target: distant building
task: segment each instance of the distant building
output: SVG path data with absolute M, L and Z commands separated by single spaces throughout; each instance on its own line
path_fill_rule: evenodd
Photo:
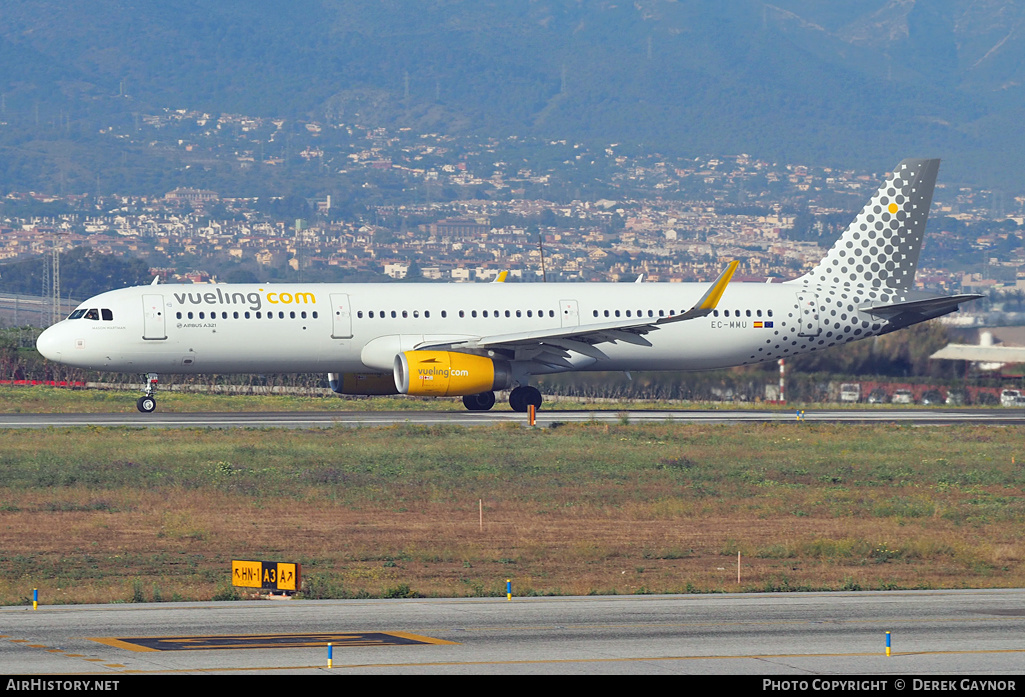
M 429 234 L 440 237 L 463 238 L 477 237 L 487 233 L 490 229 L 488 222 L 476 219 L 458 218 L 449 218 L 427 225 Z
M 1025 363 L 1025 327 L 997 327 L 992 328 L 968 330 L 961 333 L 968 339 L 977 339 L 977 343 L 969 344 L 961 344 L 951 343 L 930 355 L 930 359 L 960 360 L 974 362 L 983 370 L 996 370 L 1008 364 L 1016 364 Z
M 409 264 L 403 263 L 387 263 L 383 265 L 384 274 L 396 279 L 404 279 L 407 275 L 409 268 Z
M 208 190 L 201 190 L 189 188 L 177 188 L 172 191 L 165 194 L 164 200 L 168 202 L 179 202 L 191 204 L 213 202 L 219 201 L 219 196 L 216 192 Z

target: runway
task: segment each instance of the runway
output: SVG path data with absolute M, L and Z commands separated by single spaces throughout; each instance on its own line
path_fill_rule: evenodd
M 850 674 L 882 676 L 891 681 L 913 675 L 1007 675 L 1019 674 L 1025 653 L 1025 589 L 832 593 L 524 598 L 301 601 L 268 601 L 41 607 L 0 608 L 0 673 L 36 675 L 89 675 L 106 679 L 143 674 L 449 674 L 701 674 L 831 676 Z M 134 649 L 123 639 L 164 638 L 169 650 Z M 335 638 L 332 670 L 327 668 L 326 638 Z M 203 648 L 212 637 L 238 648 Z M 891 632 L 892 656 L 885 656 L 885 632 Z M 404 639 L 394 644 L 379 639 L 389 632 Z M 244 646 L 246 636 L 258 647 Z
M 0 414 L 0 428 L 51 428 L 93 426 L 161 428 L 281 428 L 380 427 L 400 424 L 423 425 L 483 426 L 510 423 L 527 424 L 527 415 L 508 411 L 478 412 L 439 412 L 417 411 L 377 412 L 362 411 L 169 413 L 161 412 L 152 413 Z M 962 423 L 977 423 L 991 425 L 1025 425 L 1025 410 L 1017 409 L 808 409 L 801 411 L 780 408 L 761 410 L 682 410 L 678 411 L 616 410 L 539 411 L 535 424 L 544 429 L 572 423 L 703 423 L 707 424 L 816 422 L 821 423 L 905 423 L 911 425 L 936 425 Z

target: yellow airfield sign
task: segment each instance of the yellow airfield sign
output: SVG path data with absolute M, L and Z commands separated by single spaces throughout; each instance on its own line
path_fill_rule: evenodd
M 295 563 L 264 561 L 232 560 L 232 585 L 237 587 L 256 588 L 266 590 L 289 591 L 294 592 L 301 589 L 301 564 Z

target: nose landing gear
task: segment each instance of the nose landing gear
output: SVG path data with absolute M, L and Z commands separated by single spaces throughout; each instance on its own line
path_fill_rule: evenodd
M 158 375 L 150 372 L 147 376 L 147 381 L 144 395 L 137 400 L 137 409 L 143 413 L 150 413 L 154 411 L 156 407 L 156 400 L 154 394 L 158 380 Z

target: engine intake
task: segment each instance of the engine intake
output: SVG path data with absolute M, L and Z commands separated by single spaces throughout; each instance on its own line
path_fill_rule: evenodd
M 394 362 L 394 382 L 398 392 L 404 394 L 430 396 L 463 396 L 507 388 L 511 382 L 511 370 L 507 361 L 466 353 L 439 351 L 408 351 L 397 355 Z

